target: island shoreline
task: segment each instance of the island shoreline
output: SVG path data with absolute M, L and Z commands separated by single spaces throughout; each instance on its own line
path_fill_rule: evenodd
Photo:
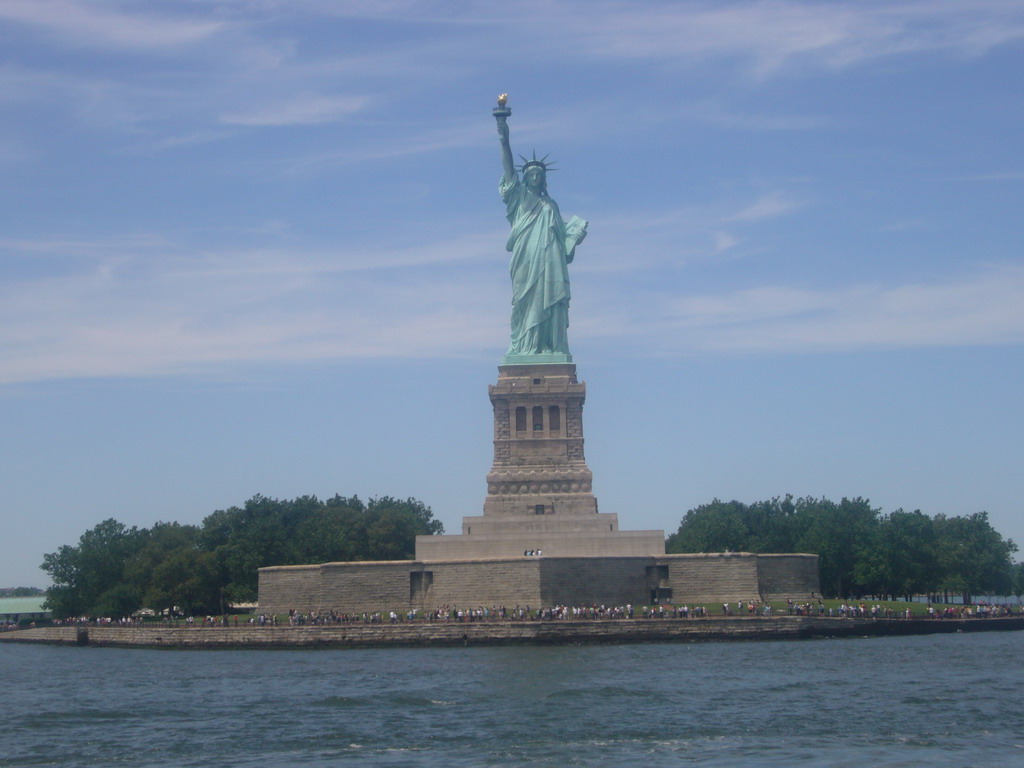
M 941 633 L 1024 630 L 1024 616 L 959 619 L 890 619 L 783 616 L 775 617 L 658 618 L 630 619 L 452 621 L 377 623 L 354 622 L 304 626 L 158 627 L 74 625 L 28 628 L 0 633 L 0 642 L 120 648 L 149 648 L 187 650 L 430 647 L 675 643 L 920 635 Z

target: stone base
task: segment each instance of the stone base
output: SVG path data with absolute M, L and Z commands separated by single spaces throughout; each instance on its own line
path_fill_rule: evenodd
M 483 511 L 485 517 L 515 516 L 523 518 L 537 514 L 560 517 L 597 513 L 597 502 L 592 490 L 593 476 L 585 461 L 582 416 L 586 387 L 577 379 L 575 365 L 552 360 L 543 364 L 525 361 L 499 366 L 498 382 L 488 388 L 494 419 L 494 461 L 487 477 L 487 492 Z
M 541 556 L 475 560 L 355 562 L 261 568 L 259 572 L 259 604 L 261 612 L 284 613 L 289 610 L 348 613 L 386 611 L 433 610 L 444 605 L 464 608 L 569 605 L 650 605 L 656 603 L 702 605 L 720 610 L 722 602 L 794 598 L 803 601 L 819 595 L 818 556 L 805 554 L 761 555 L 746 553 L 729 553 L 619 557 L 553 557 Z
M 533 537 L 544 536 L 550 533 L 569 533 L 575 535 L 588 535 L 596 537 L 617 538 L 612 534 L 619 533 L 618 516 L 612 513 L 577 515 L 553 514 L 518 516 L 511 515 L 469 516 L 463 518 L 462 535 L 468 537 L 521 534 Z M 663 542 L 656 550 L 644 554 L 664 554 Z M 427 536 L 423 539 L 440 538 L 451 539 L 455 536 L 439 537 Z M 664 539 L 662 532 L 658 531 L 659 535 Z
M 728 617 L 713 612 L 707 618 L 562 619 L 555 621 L 479 621 L 425 620 L 372 623 L 360 621 L 299 626 L 248 626 L 218 628 L 86 626 L 60 626 L 0 632 L 0 642 L 124 647 L 231 649 L 414 647 L 500 645 L 602 644 L 755 640 L 791 640 L 830 637 L 904 636 L 967 632 L 1024 631 L 1024 617 L 949 619 L 939 621 L 918 617 L 913 620 L 838 618 L 779 615 L 764 617 L 743 615 Z
M 664 555 L 664 535 L 662 531 L 621 531 L 611 534 L 606 532 L 537 529 L 531 532 L 528 528 L 504 533 L 437 536 L 418 536 L 416 542 L 417 558 L 421 560 L 442 561 L 461 559 L 490 559 L 522 556 L 526 551 L 541 551 L 544 556 L 561 557 L 630 557 Z

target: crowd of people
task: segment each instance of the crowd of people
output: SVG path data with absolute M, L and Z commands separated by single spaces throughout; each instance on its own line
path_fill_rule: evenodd
M 992 605 L 983 603 L 972 606 L 946 606 L 938 608 L 932 605 L 928 605 L 928 612 L 929 618 L 944 619 L 983 618 L 1010 616 L 1015 614 L 1011 606 L 1007 604 L 999 605 Z M 1021 607 L 1018 606 L 1017 614 L 1021 614 Z
M 419 622 L 546 621 L 571 620 L 647 619 L 692 619 L 713 617 L 706 605 L 678 605 L 664 604 L 637 606 L 631 605 L 558 605 L 536 608 L 529 605 L 460 607 L 446 604 L 427 611 L 419 610 L 356 612 L 288 610 L 287 617 L 266 613 L 248 616 L 231 615 L 215 616 L 144 617 L 140 615 L 121 618 L 99 617 L 80 617 L 40 622 L 56 626 L 76 626 L 81 625 L 127 627 L 154 626 L 178 626 L 207 628 L 249 626 L 267 627 L 288 626 L 314 626 L 353 623 L 373 624 Z M 815 602 L 801 602 L 787 599 L 786 615 L 854 619 L 973 619 L 1022 615 L 1022 607 L 1006 604 L 938 605 L 907 602 L 898 606 L 845 602 L 828 606 L 820 599 Z M 738 601 L 721 603 L 721 617 L 771 617 L 778 613 L 769 602 Z M 24 622 L 5 621 L 0 624 L 0 631 L 24 628 Z
M 586 620 L 633 619 L 692 619 L 714 617 L 706 605 L 672 605 L 668 604 L 637 606 L 631 604 L 612 606 L 594 604 L 573 606 L 564 605 L 536 608 L 529 606 L 480 606 L 471 608 L 443 605 L 431 610 L 384 611 L 347 613 L 334 611 L 302 613 L 294 610 L 289 611 L 287 625 L 294 626 L 355 623 L 454 622 Z M 860 618 L 886 619 L 967 618 L 1020 615 L 1020 608 L 1015 612 L 1010 605 L 990 606 L 982 604 L 970 606 L 949 606 L 939 610 L 929 604 L 925 610 L 914 609 L 922 604 L 909 603 L 897 609 L 890 606 L 846 603 L 828 607 L 820 599 L 816 603 L 787 600 L 786 614 L 792 616 L 813 616 L 845 619 Z M 757 601 L 723 602 L 721 616 L 771 617 L 779 613 L 770 603 Z M 262 626 L 278 626 L 276 617 L 262 615 L 249 621 Z

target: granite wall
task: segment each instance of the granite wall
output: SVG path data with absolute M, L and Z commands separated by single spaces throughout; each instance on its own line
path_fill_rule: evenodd
M 784 599 L 790 597 L 796 600 L 806 594 L 808 585 L 814 585 L 814 593 L 820 592 L 819 581 L 818 556 L 797 554 L 764 554 L 757 556 L 757 570 L 761 593 L 765 599 Z
M 479 645 L 662 642 L 689 642 L 715 640 L 799 639 L 815 637 L 882 636 L 987 631 L 1024 631 L 1024 617 L 943 620 L 851 619 L 787 616 L 770 617 L 716 617 L 702 619 L 658 618 L 651 619 L 458 622 L 454 621 L 381 623 L 375 624 L 359 622 L 324 626 L 209 628 L 54 627 L 0 632 L 0 643 L 35 643 L 89 646 L 212 649 L 235 648 L 456 646 Z
M 615 605 L 665 603 L 697 605 L 791 597 L 800 601 L 820 595 L 816 554 L 757 555 L 746 552 L 635 557 L 521 557 L 480 560 L 356 562 L 301 566 L 282 566 L 259 569 L 259 610 L 269 613 L 284 613 L 289 610 L 348 613 L 383 611 L 432 610 L 443 605 L 466 608 L 484 606 Z

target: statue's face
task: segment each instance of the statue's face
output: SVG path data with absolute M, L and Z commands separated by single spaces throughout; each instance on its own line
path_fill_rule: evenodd
M 544 169 L 538 166 L 533 166 L 524 171 L 524 182 L 528 188 L 535 191 L 546 188 L 546 175 Z

